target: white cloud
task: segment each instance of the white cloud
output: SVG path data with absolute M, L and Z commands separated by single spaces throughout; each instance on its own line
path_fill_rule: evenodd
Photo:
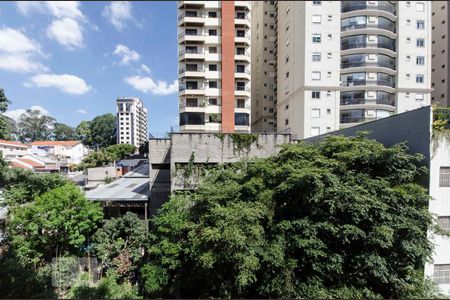
M 165 81 L 160 80 L 156 82 L 150 77 L 132 76 L 133 77 L 128 77 L 123 80 L 130 85 L 135 89 L 145 93 L 151 93 L 157 95 L 166 95 L 174 93 L 178 91 L 178 84 L 177 80 L 170 84 Z
M 148 74 L 150 74 L 150 68 L 145 65 L 146 64 L 141 64 L 140 68 L 139 70 Z
M 15 110 L 10 110 L 5 112 L 4 115 L 16 121 L 18 121 L 21 115 L 26 112 L 27 109 L 17 109 Z M 28 109 L 35 110 L 37 110 L 41 112 L 41 114 L 46 115 L 50 115 L 50 114 L 46 109 L 41 106 L 35 105 L 36 106 L 32 106 Z
M 92 89 L 84 80 L 76 76 L 67 74 L 60 74 L 62 75 L 54 74 L 39 74 L 31 77 L 29 82 L 23 84 L 28 87 L 53 87 L 59 89 L 62 93 L 82 95 L 86 93 Z
M 51 24 L 47 29 L 47 36 L 51 39 L 55 39 L 59 43 L 67 48 L 71 50 L 75 48 L 83 47 L 83 41 L 82 28 L 77 21 L 69 18 L 62 19 L 54 20 Z
M 119 31 L 122 31 L 126 26 L 126 21 L 133 20 L 131 3 L 124 1 L 115 1 L 106 6 L 105 7 L 102 13 L 103 16 L 108 19 L 111 24 Z
M 40 44 L 29 38 L 20 31 L 12 28 L 5 27 L 0 29 L 0 69 L 14 72 L 25 73 L 33 73 L 45 71 L 48 69 L 36 60 L 36 55 L 40 55 L 43 56 Z
M 87 111 L 83 109 L 80 109 L 76 111 L 79 113 L 82 114 L 87 114 Z
M 121 59 L 120 64 L 125 65 L 132 61 L 136 61 L 140 59 L 140 54 L 135 51 L 130 49 L 124 45 L 120 44 L 118 44 L 115 49 L 113 53 L 113 55 L 115 55 L 122 58 Z
M 32 12 L 41 13 L 46 13 L 51 15 L 57 18 L 69 18 L 81 20 L 85 20 L 85 17 L 79 8 L 80 4 L 78 1 L 17 1 L 17 7 L 20 13 L 26 16 L 30 15 Z

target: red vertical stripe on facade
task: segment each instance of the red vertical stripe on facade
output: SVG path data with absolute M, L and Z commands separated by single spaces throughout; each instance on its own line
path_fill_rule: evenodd
M 234 112 L 234 105 L 235 101 L 234 90 L 235 80 L 234 76 L 235 66 L 234 56 L 235 46 L 235 6 L 234 1 L 222 1 L 222 22 L 221 26 L 222 32 L 222 45 L 221 43 L 222 51 L 222 126 L 222 132 L 227 133 L 234 132 L 235 127 Z

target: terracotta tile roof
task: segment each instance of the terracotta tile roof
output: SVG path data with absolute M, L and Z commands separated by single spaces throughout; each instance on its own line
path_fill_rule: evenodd
M 17 159 L 17 160 L 25 163 L 32 166 L 32 167 L 41 168 L 45 168 L 45 165 L 39 163 L 32 160 L 23 158 L 21 158 Z
M 7 145 L 20 147 L 27 148 L 27 145 L 23 144 L 19 142 L 11 141 L 1 140 L 0 138 L 0 144 L 4 144 Z
M 30 145 L 35 146 L 74 146 L 82 142 L 80 141 L 37 141 L 30 143 Z
M 9 165 L 16 168 L 27 169 L 27 170 L 32 169 L 24 165 L 17 162 L 12 161 L 8 162 L 11 164 Z

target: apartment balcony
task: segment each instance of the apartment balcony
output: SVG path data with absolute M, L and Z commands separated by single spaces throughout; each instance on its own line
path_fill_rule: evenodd
M 178 1 L 178 8 L 190 8 L 194 9 L 197 8 L 201 8 L 205 6 L 205 1 L 189 0 L 191 1 L 187 0 L 189 1 Z
M 395 75 L 396 73 L 396 68 L 395 64 L 390 63 L 381 61 L 377 62 L 359 61 L 353 61 L 355 62 L 351 62 L 341 63 L 341 74 L 348 72 L 377 72 L 381 71 L 389 74 L 390 75 Z
M 202 31 L 200 31 L 196 33 L 187 33 L 183 31 L 178 34 L 178 42 L 181 43 L 188 42 L 199 43 L 204 43 L 205 41 L 205 36 Z
M 184 98 L 179 104 L 179 112 L 205 112 L 206 110 L 206 105 L 204 100 L 197 100 L 197 102 L 187 101 Z
M 188 25 L 195 26 L 202 26 L 204 25 L 206 20 L 203 12 L 197 12 L 193 13 L 183 12 L 178 17 L 178 26 Z
M 240 26 L 244 26 L 248 28 L 251 28 L 250 12 L 241 12 L 237 11 L 235 15 L 235 25 Z
M 340 119 L 340 123 L 343 124 L 353 124 L 362 123 L 366 121 L 366 117 L 364 116 L 357 116 L 353 117 L 341 117 Z
M 380 1 L 376 4 L 370 4 L 366 1 L 341 1 L 341 12 L 346 15 L 352 13 L 361 14 L 361 11 L 364 11 L 364 14 L 371 15 L 379 15 L 391 17 L 396 17 L 397 12 L 396 5 L 391 3 L 388 1 Z
M 205 76 L 205 69 L 202 65 L 200 68 L 200 66 L 196 68 L 189 68 L 183 67 L 179 69 L 179 76 L 180 78 L 185 77 L 189 77 L 204 78 Z
M 361 34 L 374 35 L 381 34 L 393 39 L 397 38 L 396 31 L 396 25 L 394 21 L 392 25 L 380 24 L 353 24 L 341 27 L 341 37 L 352 36 L 350 35 Z
M 198 96 L 205 95 L 205 89 L 203 86 L 199 86 L 195 87 L 196 86 L 187 87 L 187 89 L 185 85 L 180 85 L 179 88 L 179 96 L 182 96 L 191 95 L 193 96 L 200 95 Z
M 243 8 L 249 11 L 251 10 L 251 1 L 234 1 L 235 7 L 239 8 Z
M 251 61 L 251 56 L 250 51 L 243 51 L 245 52 L 239 51 L 235 51 L 235 61 L 244 61 L 250 63 Z
M 245 97 L 249 97 L 251 96 L 250 94 L 251 92 L 249 87 L 247 86 L 235 86 L 235 96 Z
M 238 79 L 245 79 L 250 80 L 251 78 L 251 72 L 249 68 L 244 69 L 246 70 L 241 70 L 235 69 L 235 78 Z
M 184 49 L 183 49 L 179 51 L 179 60 L 190 60 L 188 59 L 197 60 L 204 60 L 205 58 L 205 53 L 203 48 L 198 48 L 194 50 Z
M 242 44 L 250 45 L 251 43 L 251 38 L 250 34 L 247 33 L 243 35 L 241 34 L 236 34 L 235 37 L 235 43 Z
M 340 101 L 340 105 L 343 106 L 353 109 L 382 109 L 386 110 L 393 111 L 396 109 L 395 103 L 395 99 L 383 98 L 352 98 L 350 99 L 341 99 Z

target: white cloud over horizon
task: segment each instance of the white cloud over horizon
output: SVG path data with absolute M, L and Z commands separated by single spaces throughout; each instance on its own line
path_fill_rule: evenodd
M 126 1 L 114 1 L 105 7 L 101 15 L 106 18 L 118 31 L 122 31 L 126 26 L 126 22 L 133 20 L 132 9 L 131 3 Z
M 56 88 L 62 92 L 68 94 L 82 95 L 88 92 L 92 89 L 83 79 L 78 77 L 74 75 L 66 74 L 39 74 L 30 78 L 30 81 L 24 84 L 24 86 L 29 87 L 52 87 Z
M 178 92 L 178 82 L 179 81 L 175 80 L 170 84 L 162 80 L 158 80 L 156 83 L 151 77 L 131 76 L 132 77 L 127 77 L 123 80 L 135 89 L 140 91 L 144 93 L 151 93 L 157 95 L 167 95 Z
M 22 114 L 26 112 L 27 109 L 20 109 L 17 109 L 13 110 L 9 110 L 4 113 L 4 115 L 12 119 L 17 122 Z M 44 108 L 43 107 L 38 105 L 34 105 L 29 108 L 28 109 L 35 110 L 37 110 L 41 112 L 41 114 L 46 115 L 50 115 L 49 111 Z
M 29 38 L 21 31 L 8 27 L 0 28 L 0 69 L 13 72 L 22 73 L 34 73 L 46 71 L 49 69 L 35 59 L 38 56 L 44 56 L 41 50 L 41 45 L 35 41 Z
M 121 58 L 120 63 L 122 65 L 126 65 L 130 62 L 134 61 L 138 61 L 141 57 L 140 54 L 135 51 L 130 49 L 126 46 L 122 44 L 117 44 L 113 54 Z
M 77 112 L 81 114 L 87 114 L 87 111 L 84 109 L 78 109 Z

